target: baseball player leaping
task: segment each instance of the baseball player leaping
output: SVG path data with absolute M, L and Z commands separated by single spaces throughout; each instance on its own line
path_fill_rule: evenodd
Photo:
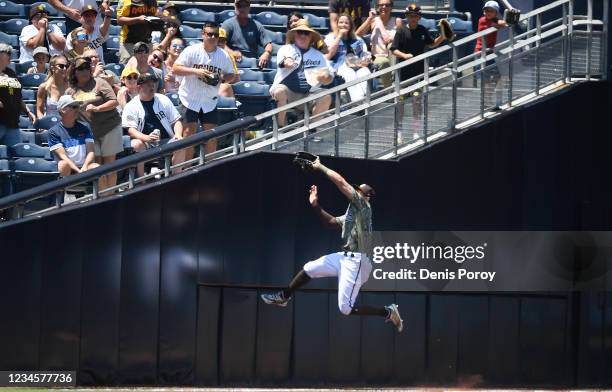
M 388 321 L 393 323 L 400 333 L 404 327 L 396 304 L 380 307 L 376 307 L 354 304 L 361 286 L 367 281 L 372 270 L 372 265 L 366 253 L 370 246 L 372 234 L 372 212 L 370 202 L 375 190 L 369 185 L 352 186 L 338 173 L 326 167 L 317 158 L 312 164 L 312 169 L 320 171 L 329 178 L 348 199 L 350 203 L 345 214 L 339 217 L 334 217 L 320 207 L 318 200 L 317 187 L 312 185 L 309 196 L 309 201 L 324 224 L 342 230 L 343 251 L 326 255 L 305 264 L 303 268 L 293 279 L 288 287 L 277 293 L 261 295 L 262 300 L 267 303 L 285 307 L 292 296 L 294 291 L 309 282 L 312 278 L 333 277 L 338 276 L 338 304 L 340 312 L 345 315 L 372 315 L 384 317 Z

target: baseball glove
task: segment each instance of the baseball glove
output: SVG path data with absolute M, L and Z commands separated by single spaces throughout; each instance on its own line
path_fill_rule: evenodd
M 520 10 L 516 9 L 506 9 L 504 12 L 504 19 L 508 25 L 514 25 L 518 23 L 520 18 L 521 12 Z
M 220 82 L 220 78 L 218 74 L 215 73 L 210 76 L 206 77 L 203 78 L 203 81 L 209 85 L 213 86 L 217 86 Z
M 446 19 L 440 19 L 439 23 L 438 24 L 438 29 L 441 36 L 448 42 L 452 42 L 455 38 L 456 36 L 452 27 L 451 23 Z
M 293 163 L 298 166 L 303 170 L 313 170 L 313 164 L 318 158 L 318 156 L 309 153 L 304 151 L 301 151 L 296 153 Z

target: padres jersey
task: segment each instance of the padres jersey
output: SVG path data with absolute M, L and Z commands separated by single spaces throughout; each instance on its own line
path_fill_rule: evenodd
M 353 189 L 353 198 L 347 209 L 345 215 L 336 218 L 337 222 L 342 224 L 342 237 L 343 249 L 361 253 L 369 255 L 371 246 L 372 236 L 372 211 L 370 205 L 360 193 Z
M 204 48 L 203 44 L 196 44 L 185 48 L 178 58 L 175 63 L 176 64 L 192 68 L 204 68 L 211 72 L 218 74 L 221 78 L 225 75 L 234 74 L 234 67 L 230 56 L 222 49 L 218 48 L 213 52 L 207 52 Z M 209 112 L 215 109 L 219 86 L 211 86 L 193 75 L 183 76 L 179 89 L 179 97 L 182 104 L 189 109 L 198 112 L 201 110 L 205 113 Z
M 117 11 L 117 18 L 122 17 L 137 17 L 142 15 L 151 16 L 155 16 L 157 13 L 157 0 L 119 0 Z M 136 43 L 141 41 L 150 42 L 151 38 L 151 29 L 148 23 L 137 23 L 139 24 L 127 25 L 122 26 L 119 38 L 121 43 Z

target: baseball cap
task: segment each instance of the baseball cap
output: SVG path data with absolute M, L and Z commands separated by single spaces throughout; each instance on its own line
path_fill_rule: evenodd
M 225 30 L 226 29 L 220 28 L 219 29 L 219 38 L 227 39 L 227 34 Z
M 0 43 L 0 53 L 4 53 L 11 54 L 13 49 L 9 44 L 4 43 Z
M 493 0 L 490 0 L 486 2 L 483 7 L 483 10 L 488 8 L 493 9 L 497 12 L 499 13 L 499 9 L 500 9 L 498 2 Z
M 139 85 L 141 85 L 149 81 L 158 81 L 158 80 L 157 76 L 151 73 L 147 72 L 139 75 L 137 83 Z
M 84 13 L 93 11 L 93 13 L 94 11 L 97 15 L 98 11 L 93 5 L 89 4 L 86 4 L 81 10 L 81 14 L 85 14 Z
M 148 54 L 149 51 L 149 48 L 147 44 L 147 43 L 141 41 L 135 44 L 134 43 L 133 52 L 134 54 L 138 52 L 142 52 L 145 48 Z
M 235 0 L 234 3 L 236 4 L 245 3 L 250 5 L 250 0 Z
M 30 8 L 29 17 L 30 21 L 35 15 L 40 14 L 46 14 L 48 15 L 49 13 L 44 4 L 39 4 Z
M 412 14 L 421 15 L 421 7 L 416 4 L 417 3 L 412 3 L 406 7 L 405 12 L 407 14 Z
M 121 78 L 123 78 L 133 74 L 135 74 L 138 76 L 140 76 L 140 74 L 136 68 L 132 67 L 125 67 L 121 73 Z
M 36 57 L 37 54 L 45 54 L 46 56 L 50 56 L 48 51 L 46 47 L 38 47 L 33 51 L 32 56 L 35 57 Z
M 67 107 L 73 107 L 77 108 L 81 106 L 82 102 L 80 101 L 76 101 L 72 96 L 68 95 L 64 95 L 60 97 L 58 101 L 57 106 L 59 110 L 63 109 Z

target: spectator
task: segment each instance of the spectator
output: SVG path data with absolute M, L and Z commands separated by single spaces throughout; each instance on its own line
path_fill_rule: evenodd
M 171 41 L 175 38 L 182 38 L 182 35 L 179 29 L 181 22 L 178 16 L 178 6 L 171 2 L 167 2 L 162 8 L 161 17 L 163 19 L 164 23 L 163 31 L 153 31 L 151 37 L 152 44 L 159 44 L 161 49 L 166 50 L 169 48 Z
M 264 47 L 264 53 L 259 57 L 258 64 L 260 68 L 265 68 L 272 56 L 273 47 L 271 41 L 268 37 L 262 24 L 249 17 L 250 9 L 250 0 L 235 0 L 234 4 L 236 15 L 224 21 L 221 27 L 224 29 L 227 35 L 227 45 L 229 48 L 228 52 L 234 57 L 237 62 L 241 62 L 242 57 L 256 58 L 259 46 Z
M 374 58 L 374 69 L 377 71 L 387 68 L 395 63 L 395 58 L 389 50 L 396 32 L 396 27 L 402 24 L 401 19 L 392 17 L 393 2 L 390 0 L 379 0 L 377 7 L 377 11 L 371 10 L 365 22 L 357 29 L 356 34 L 362 36 L 371 33 L 371 48 Z M 392 84 L 393 73 L 384 74 L 380 79 L 384 87 L 388 87 Z
M 167 56 L 166 52 L 159 47 L 159 45 L 154 45 L 154 48 L 149 56 L 148 61 L 149 65 L 154 68 L 161 71 L 162 80 L 165 80 L 165 76 L 167 73 L 165 62 Z M 163 87 L 163 82 L 162 85 Z
M 19 62 L 24 63 L 29 61 L 33 61 L 33 50 L 38 47 L 43 46 L 48 48 L 51 56 L 63 53 L 65 45 L 65 39 L 61 30 L 57 25 L 49 24 L 48 13 L 44 4 L 41 4 L 30 8 L 30 24 L 22 29 L 19 40 L 20 42 L 20 55 Z
M 66 15 L 65 22 L 66 31 L 70 32 L 81 25 L 81 10 L 85 7 L 89 5 L 97 9 L 97 5 L 96 0 L 49 0 L 49 4 L 54 7 L 57 11 Z M 109 8 L 108 1 L 104 0 L 102 6 L 104 9 Z
M 424 53 L 426 48 L 432 48 L 438 46 L 444 39 L 441 35 L 434 39 L 432 38 L 427 28 L 418 24 L 421 17 L 421 8 L 415 4 L 410 4 L 406 9 L 406 14 L 408 21 L 408 26 L 402 26 L 397 29 L 391 48 L 392 52 L 401 62 Z M 422 60 L 400 69 L 400 79 L 404 81 L 424 73 L 424 62 Z
M 71 49 L 66 51 L 65 53 L 68 59 L 72 62 L 74 62 L 76 58 L 83 56 L 85 50 L 89 48 L 89 37 L 86 31 L 83 27 L 78 27 L 71 31 L 67 36 L 67 41 L 69 41 Z
M 324 55 L 312 46 L 321 39 L 320 34 L 311 28 L 306 20 L 299 20 L 293 29 L 287 33 L 288 43 L 280 48 L 277 57 L 278 69 L 272 86 L 270 90 L 272 96 L 277 102 L 278 107 L 284 106 L 289 102 L 297 101 L 306 97 L 312 92 L 320 90 L 322 85 L 330 84 L 333 80 L 333 71 Z M 331 96 L 324 96 L 313 103 L 312 114 L 317 115 L 329 109 L 331 102 Z M 281 112 L 278 116 L 279 126 L 284 126 L 286 122 L 286 112 Z
M 11 145 L 21 142 L 21 137 L 19 129 L 19 119 L 20 113 L 27 113 L 32 123 L 36 120 L 35 116 L 27 107 L 23 101 L 21 85 L 17 78 L 16 73 L 9 67 L 12 49 L 10 45 L 4 43 L 0 43 L 0 144 Z
M 93 69 L 93 78 L 100 78 L 104 79 L 107 83 L 111 85 L 116 92 L 120 86 L 120 82 L 116 74 L 112 72 L 105 69 L 103 64 L 98 56 L 98 52 L 94 49 L 88 48 L 83 53 L 83 57 L 90 60 L 92 71 Z
M 58 109 L 61 116 L 61 122 L 49 129 L 48 142 L 50 151 L 54 153 L 55 158 L 58 163 L 58 168 L 61 177 L 66 177 L 76 173 L 81 173 L 95 168 L 99 166 L 94 160 L 94 140 L 90 129 L 84 124 L 77 121 L 81 102 L 73 100 L 75 99 L 68 95 L 63 95 L 58 102 Z M 105 180 L 102 176 L 99 181 L 99 185 L 101 189 L 106 188 Z
M 368 66 L 371 62 L 371 54 L 367 51 L 367 47 L 362 38 L 356 36 L 352 18 L 347 14 L 341 14 L 338 20 L 338 33 L 331 32 L 325 39 L 329 52 L 325 55 L 327 59 L 331 61 L 333 67 L 336 74 L 344 78 L 345 82 L 350 82 L 356 79 L 370 75 L 371 73 Z M 360 101 L 365 97 L 367 89 L 367 81 L 347 88 L 352 102 Z
M 493 110 L 500 110 L 500 105 L 502 101 L 502 90 L 497 88 L 501 78 L 501 74 L 497 65 L 496 60 L 490 60 L 486 62 L 486 67 L 483 80 L 485 84 L 485 106 L 493 105 Z M 507 27 L 507 23 L 502 19 L 499 18 L 499 4 L 495 1 L 487 1 L 483 7 L 483 14 L 478 21 L 478 32 L 494 27 L 497 29 Z M 485 36 L 486 48 L 486 54 L 493 53 L 497 40 L 497 30 Z M 475 53 L 481 52 L 483 46 L 482 37 L 478 37 L 476 42 Z M 479 78 L 482 74 L 477 74 Z M 476 67 L 478 70 L 480 67 Z
M 116 108 L 118 105 L 117 98 L 111 86 L 104 80 L 100 78 L 94 79 L 90 60 L 82 57 L 76 59 L 69 78 L 71 86 L 65 93 L 71 95 L 78 101 L 82 102 L 79 119 L 90 125 L 94 136 L 94 148 L 97 164 L 107 164 L 114 161 L 117 153 L 123 151 L 121 120 Z M 106 188 L 116 185 L 116 173 L 106 174 L 104 182 Z
M 171 42 L 170 47 L 168 51 L 168 55 L 166 59 L 165 64 L 167 72 L 164 79 L 165 85 L 165 89 L 166 93 L 174 93 L 178 92 L 180 84 L 178 80 L 175 76 L 172 69 L 175 62 L 184 49 L 185 45 L 183 38 L 174 38 Z
M 340 14 L 348 14 L 353 20 L 353 26 L 361 26 L 365 20 L 370 11 L 370 0 L 329 0 L 329 6 L 328 6 L 330 26 L 332 32 L 337 33 L 338 29 L 338 19 Z
M 181 104 L 179 109 L 184 122 L 184 137 L 190 136 L 195 133 L 198 121 L 202 124 L 205 131 L 214 128 L 218 122 L 218 115 L 216 106 L 220 83 L 231 83 L 235 80 L 236 76 L 230 56 L 223 50 L 217 47 L 219 35 L 219 27 L 213 23 L 206 23 L 203 28 L 203 44 L 189 46 L 180 54 L 173 67 L 173 73 L 181 78 L 179 90 L 179 97 Z M 216 140 L 210 140 L 206 147 L 209 153 L 216 150 Z M 190 159 L 193 153 L 193 149 L 186 149 L 185 158 Z
M 121 80 L 122 86 L 118 92 L 117 97 L 119 104 L 120 109 L 123 110 L 127 104 L 136 96 L 137 96 L 139 91 L 137 81 L 139 76 L 139 72 L 135 68 L 131 67 L 125 67 L 121 74 Z
M 33 52 L 33 56 L 35 64 L 27 70 L 27 74 L 38 73 L 47 73 L 47 66 L 49 62 L 50 58 L 49 53 L 46 47 L 37 47 Z
M 134 48 L 137 43 L 145 43 L 148 47 L 147 54 L 151 47 L 150 41 L 152 30 L 152 25 L 147 19 L 147 17 L 153 17 L 157 15 L 157 0 L 120 0 L 118 4 L 117 13 L 117 22 L 122 28 L 119 39 L 120 43 L 119 56 L 120 54 L 120 63 L 126 64 L 134 52 Z
M 156 76 L 148 73 L 138 76 L 138 95 L 131 100 L 124 108 L 122 116 L 122 126 L 127 129 L 131 138 L 131 146 L 137 152 L 143 151 L 148 148 L 165 144 L 169 142 L 183 139 L 183 128 L 180 114 L 166 95 L 155 93 Z M 178 151 L 173 154 L 172 164 L 175 165 L 184 162 L 184 151 Z M 140 163 L 137 168 L 139 177 L 144 175 L 144 163 Z M 151 134 L 155 130 L 160 130 L 160 135 Z
M 103 22 L 100 24 L 96 22 L 100 19 L 97 18 L 98 14 L 97 8 L 89 4 L 81 9 L 81 14 L 82 28 L 87 36 L 87 43 L 86 47 L 96 51 L 99 60 L 104 64 L 103 51 L 103 45 L 108 37 L 108 33 L 111 21 L 112 11 L 107 7 L 104 12 Z M 70 38 L 66 43 L 66 51 L 69 52 L 73 50 L 73 42 Z M 77 55 L 83 55 L 82 51 Z
M 298 20 L 304 19 L 303 15 L 297 11 L 293 11 L 288 15 L 287 24 L 287 28 L 286 26 L 287 33 L 294 27 Z M 315 48 L 320 51 L 324 54 L 328 54 L 328 49 L 323 38 L 315 44 Z M 287 40 L 286 43 L 290 43 Z
M 68 86 L 68 59 L 63 55 L 53 56 L 50 62 L 48 74 L 46 81 L 39 86 L 37 93 L 36 107 L 37 117 L 40 117 L 52 115 L 59 116 L 57 105 L 60 97 L 64 96 Z
M 149 45 L 144 42 L 137 42 L 133 47 L 134 51 L 133 54 L 134 56 L 127 62 L 126 66 L 136 68 L 140 74 L 150 73 L 158 77 L 158 81 L 156 85 L 156 91 L 161 94 L 163 90 L 163 81 L 162 70 L 152 67 L 149 62 L 149 56 L 150 50 Z
M 232 88 L 229 83 L 221 83 L 219 90 L 219 96 L 230 97 L 234 97 L 234 93 Z M 223 28 L 219 28 L 219 34 L 218 47 L 224 50 L 229 54 L 226 44 L 227 40 L 227 34 Z M 239 73 L 236 62 L 233 56 L 231 54 L 229 59 L 231 59 L 236 77 L 233 82 L 234 83 L 239 82 Z

